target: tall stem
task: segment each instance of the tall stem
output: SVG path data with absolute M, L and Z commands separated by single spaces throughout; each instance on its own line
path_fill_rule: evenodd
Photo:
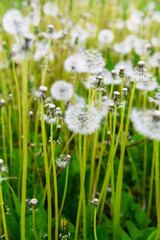
M 51 240 L 52 238 L 51 230 L 52 226 L 51 227 L 52 219 L 52 212 L 51 197 L 51 193 L 50 180 L 50 176 L 48 164 L 47 151 L 46 147 L 47 145 L 46 134 L 44 118 L 44 103 L 42 99 L 41 102 L 41 126 L 42 136 L 42 140 L 44 156 L 45 175 L 46 177 L 47 194 L 48 210 L 48 240 Z
M 58 239 L 58 198 L 57 183 L 56 168 L 54 156 L 54 149 L 53 134 L 53 124 L 51 121 L 51 157 L 53 166 L 53 170 L 54 186 L 54 192 L 55 202 L 54 200 L 55 204 L 55 239 Z
M 28 63 L 26 57 L 23 62 L 23 77 L 22 75 L 23 85 L 22 100 L 23 106 L 22 111 L 23 129 L 23 163 L 22 182 L 22 189 L 21 208 L 21 239 L 24 240 L 25 240 L 25 212 L 26 198 L 26 194 L 27 176 L 27 160 L 28 156 L 27 149 L 27 141 L 28 139 L 27 128 L 28 110 L 28 101 L 27 97 L 28 97 L 27 93 L 28 75 Z

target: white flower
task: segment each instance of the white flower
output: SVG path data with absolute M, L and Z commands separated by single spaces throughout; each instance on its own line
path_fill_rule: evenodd
M 116 64 L 115 66 L 115 70 L 119 73 L 120 67 L 123 66 L 124 68 L 124 72 L 125 76 L 129 77 L 130 76 L 134 73 L 133 72 L 132 62 L 128 60 L 129 61 L 122 61 Z
M 71 56 L 70 56 L 65 60 L 64 65 L 65 71 L 70 72 L 75 72 L 79 73 L 83 72 L 83 73 L 87 72 L 87 68 L 86 63 L 84 59 L 81 55 L 82 54 L 75 54 Z
M 71 34 L 71 44 L 74 45 L 76 40 L 79 42 L 77 43 L 83 43 L 87 40 L 88 36 L 89 35 L 87 30 L 82 28 L 80 25 L 75 26 L 73 29 L 72 27 Z
M 159 67 L 160 65 L 160 52 L 157 52 L 153 54 L 149 59 L 149 64 L 153 67 Z
M 132 47 L 128 42 L 122 41 L 123 42 L 115 43 L 114 46 L 114 51 L 118 53 L 127 54 L 131 52 L 132 48 Z
M 4 30 L 10 34 L 15 35 L 24 33 L 29 31 L 29 27 L 27 23 L 26 23 L 19 10 L 13 9 L 9 10 L 4 14 L 2 21 L 2 23 Z
M 38 61 L 42 58 L 47 56 L 48 50 L 48 44 L 44 39 L 38 42 L 36 42 L 35 47 L 36 45 L 36 50 L 33 56 L 34 60 L 37 61 Z M 52 61 L 54 60 L 54 56 L 52 51 L 50 50 L 49 56 L 49 60 Z
M 92 105 L 90 109 L 91 110 L 89 110 L 87 105 L 82 105 L 78 104 L 76 105 L 70 106 L 67 110 L 65 114 L 65 121 L 67 125 L 70 130 L 76 133 L 79 133 L 83 135 L 89 135 L 95 132 L 95 130 L 99 128 L 100 122 L 100 116 L 96 108 Z
M 73 85 L 70 83 L 66 82 L 62 80 L 59 80 L 52 84 L 50 91 L 53 98 L 57 99 L 55 100 L 60 100 L 67 101 L 72 98 L 73 92 Z
M 110 73 L 109 71 L 105 69 L 105 71 L 104 69 L 102 73 L 103 75 L 103 80 L 105 85 L 111 85 L 109 84 L 118 85 L 121 83 L 121 78 L 119 76 L 118 72 L 114 70 L 113 69 Z
M 160 140 L 160 111 L 158 110 L 148 110 L 144 112 L 145 111 L 138 111 L 135 109 L 133 109 L 130 117 L 134 127 L 136 130 L 136 131 L 145 136 L 151 139 L 156 139 Z
M 104 29 L 100 31 L 98 35 L 98 39 L 100 43 L 105 44 L 107 45 L 112 43 L 114 39 L 114 35 L 112 31 L 108 29 Z
M 43 6 L 43 10 L 45 14 L 53 17 L 56 17 L 59 11 L 58 7 L 57 7 L 56 3 L 54 3 L 50 1 L 46 2 Z

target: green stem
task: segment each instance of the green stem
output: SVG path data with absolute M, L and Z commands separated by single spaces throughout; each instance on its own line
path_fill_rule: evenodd
M 2 221 L 4 232 L 5 235 L 6 233 L 5 238 L 7 240 L 9 240 L 8 232 L 7 231 L 7 227 L 5 215 L 4 207 L 3 203 L 4 205 L 2 191 L 2 186 L 0 181 L 0 201 L 0 202 L 2 214 Z M 1 181 L 1 173 L 0 175 L 0 179 Z
M 47 71 L 49 61 L 49 57 L 51 42 L 51 38 L 49 38 L 48 43 L 48 48 L 46 60 L 45 67 L 42 72 L 42 74 L 41 85 L 45 85 L 46 83 L 45 84 Z
M 120 215 L 121 197 L 122 192 L 123 174 L 123 166 L 125 150 L 126 145 L 127 141 L 128 129 L 129 129 L 130 115 L 133 102 L 134 95 L 137 81 L 135 81 L 132 90 L 129 105 L 128 112 L 125 129 L 125 133 L 123 142 L 121 144 L 122 150 L 121 148 L 121 153 L 119 166 L 117 180 L 116 189 L 115 204 L 114 221 L 114 225 L 113 234 L 114 232 L 113 238 L 114 240 L 118 240 L 119 238 L 119 229 Z
M 48 163 L 47 152 L 46 146 L 47 146 L 46 134 L 44 118 L 44 103 L 42 99 L 41 101 L 41 126 L 42 136 L 42 140 L 44 156 L 45 175 L 46 177 L 47 194 L 48 210 L 48 240 L 51 240 L 52 238 L 51 230 L 52 226 L 51 227 L 52 219 L 52 210 L 51 199 L 51 195 L 50 178 Z
M 1 109 L 1 114 L 2 128 L 2 132 L 3 146 L 3 152 L 6 166 L 7 165 L 8 167 L 7 158 L 6 145 L 5 134 L 6 136 L 5 131 L 5 126 L 4 111 L 4 106 L 2 106 Z
M 55 202 L 54 200 L 55 204 L 55 239 L 58 239 L 58 196 L 57 183 L 56 168 L 55 160 L 54 155 L 54 149 L 53 134 L 53 124 L 51 121 L 51 157 L 53 166 L 53 170 L 54 186 L 54 192 Z
M 152 159 L 151 174 L 150 181 L 149 186 L 150 184 L 149 191 L 149 196 L 148 205 L 147 212 L 147 216 L 150 217 L 151 208 L 152 200 L 153 185 L 154 174 L 155 160 L 155 141 L 153 141 L 153 152 Z
M 10 152 L 10 166 L 12 169 L 12 159 L 13 147 L 13 143 L 12 130 L 11 115 L 11 104 L 9 104 L 9 112 L 8 116 L 9 120 L 9 138 Z
M 94 215 L 94 236 L 95 240 L 97 240 L 96 226 L 96 218 L 97 208 L 95 206 Z
M 159 186 L 160 188 L 159 177 L 159 144 L 158 140 L 154 140 L 155 142 L 155 186 L 156 190 L 155 188 L 156 194 L 156 204 L 157 220 L 157 225 L 158 239 L 160 239 L 160 193 Z
M 22 188 L 21 207 L 21 239 L 24 240 L 25 240 L 25 212 L 26 198 L 26 194 L 27 176 L 27 160 L 28 156 L 27 149 L 27 139 L 28 141 L 27 132 L 27 128 L 28 110 L 28 97 L 27 93 L 28 75 L 28 64 L 27 59 L 24 59 L 23 64 L 23 74 L 22 76 L 23 84 L 22 100 L 23 106 L 22 110 L 23 128 L 23 162 L 22 181 Z
M 66 197 L 68 182 L 69 168 L 69 166 L 67 166 L 66 171 L 65 185 L 64 190 L 62 201 L 59 213 L 59 217 L 60 217 L 63 210 L 64 204 Z
M 36 231 L 35 218 L 35 209 L 33 205 L 32 207 L 32 219 L 33 231 L 35 239 L 38 240 L 37 232 Z

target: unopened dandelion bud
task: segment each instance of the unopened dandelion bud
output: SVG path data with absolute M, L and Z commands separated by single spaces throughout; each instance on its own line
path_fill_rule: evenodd
M 0 99 L 0 107 L 1 107 L 5 105 L 5 100 L 4 99 Z
M 110 112 L 113 112 L 114 110 L 115 104 L 114 103 L 110 103 L 109 106 L 109 108 L 108 108 Z
M 93 201 L 94 207 L 97 208 L 98 207 L 98 203 L 99 201 L 96 197 Z
M 54 31 L 54 25 L 50 24 L 48 26 L 48 30 L 49 34 L 52 34 Z
M 149 43 L 148 42 L 145 46 L 148 52 L 149 51 L 151 50 L 151 44 Z
M 24 49 L 27 50 L 29 50 L 31 48 L 31 44 L 32 42 L 35 38 L 33 34 L 31 33 L 26 33 L 23 35 L 25 42 Z
M 111 73 L 113 79 L 115 79 L 117 74 L 116 70 L 112 70 Z
M 119 101 L 120 97 L 120 92 L 118 91 L 114 91 L 113 96 L 114 94 L 114 101 L 116 101 L 114 102 Z
M 56 116 L 61 116 L 62 114 L 61 108 L 59 107 L 57 107 L 56 110 Z
M 2 164 L 3 166 L 3 161 L 4 160 L 0 159 L 0 172 L 1 174 Z
M 13 95 L 11 94 L 9 94 L 8 97 L 8 103 L 11 103 L 12 101 L 12 99 Z
M 123 88 L 123 97 L 126 98 L 128 90 L 127 88 Z
M 47 88 L 46 86 L 40 86 L 39 89 L 41 92 L 46 93 L 48 89 Z
M 144 71 L 145 62 L 143 61 L 139 61 L 137 65 L 140 72 L 143 73 Z
M 32 207 L 36 208 L 36 206 L 38 202 L 39 201 L 35 198 L 34 198 L 30 200 L 29 205 L 30 206 L 34 206 Z
M 120 68 L 119 72 L 119 76 L 121 77 L 124 77 L 124 73 L 125 67 L 124 66 L 120 66 L 119 70 Z
M 30 111 L 29 114 L 29 118 L 33 118 L 33 111 Z

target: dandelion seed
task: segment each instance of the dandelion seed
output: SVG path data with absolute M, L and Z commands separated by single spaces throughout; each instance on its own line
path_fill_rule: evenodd
M 57 100 L 60 100 L 67 101 L 72 98 L 73 92 L 73 85 L 70 83 L 66 82 L 62 80 L 59 80 L 52 84 L 50 91 L 51 92 L 51 96 Z

